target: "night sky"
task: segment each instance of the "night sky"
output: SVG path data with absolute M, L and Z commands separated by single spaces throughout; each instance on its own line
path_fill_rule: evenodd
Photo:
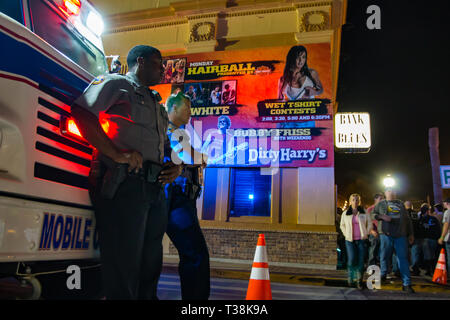
M 343 28 L 337 98 L 338 104 L 338 112 L 369 112 L 371 117 L 372 137 L 372 147 L 368 154 L 341 154 L 336 152 L 335 167 L 339 195 L 347 198 L 352 192 L 360 193 L 363 197 L 363 204 L 371 204 L 373 194 L 383 188 L 381 181 L 386 174 L 392 174 L 398 181 L 398 197 L 403 200 L 426 200 L 428 194 L 433 202 L 432 176 L 428 143 L 428 129 L 438 126 L 440 135 L 440 165 L 450 165 L 450 53 L 448 47 L 450 36 L 450 1 L 423 1 L 387 0 L 383 1 L 349 0 L 348 5 L 346 24 Z M 377 4 L 381 10 L 381 30 L 369 30 L 366 26 L 366 20 L 370 15 L 366 13 L 367 6 Z M 450 190 L 446 189 L 443 196 L 450 196 Z

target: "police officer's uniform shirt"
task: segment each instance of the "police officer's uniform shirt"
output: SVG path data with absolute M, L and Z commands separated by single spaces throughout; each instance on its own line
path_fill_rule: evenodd
M 134 150 L 141 153 L 144 161 L 148 160 L 162 164 L 164 159 L 164 145 L 168 143 L 166 132 L 168 127 L 168 117 L 165 108 L 159 103 L 160 97 L 155 91 L 153 92 L 147 87 L 140 84 L 138 79 L 134 73 L 130 72 L 125 76 L 113 74 L 100 76 L 93 80 L 84 92 L 74 103 L 88 110 L 99 118 L 104 114 L 110 123 L 110 127 L 112 131 L 108 136 L 119 149 L 126 150 Z

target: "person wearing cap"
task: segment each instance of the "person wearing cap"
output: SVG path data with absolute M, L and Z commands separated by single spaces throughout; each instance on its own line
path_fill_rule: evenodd
M 180 92 L 170 96 L 166 102 L 169 119 L 168 135 L 172 146 L 171 153 L 177 153 L 172 158 L 178 157 L 184 168 L 182 173 L 173 183 L 166 185 L 166 192 L 168 200 L 169 220 L 166 232 L 178 252 L 179 258 L 179 270 L 182 300 L 208 300 L 210 293 L 210 269 L 208 248 L 198 220 L 196 202 L 200 194 L 202 186 L 202 172 L 206 162 L 206 156 L 193 149 L 194 132 L 192 126 L 186 127 L 189 123 L 191 102 L 189 97 Z
M 411 220 L 405 208 L 404 203 L 396 198 L 395 190 L 388 187 L 385 191 L 385 200 L 381 201 L 377 204 L 372 212 L 372 218 L 378 220 L 378 232 L 380 235 L 380 254 L 381 276 L 382 283 L 385 283 L 388 270 L 389 261 L 395 248 L 397 257 L 398 266 L 400 270 L 403 285 L 402 290 L 408 293 L 414 293 L 411 283 L 411 277 L 409 268 L 408 253 L 408 240 L 411 245 L 414 241 L 413 228 Z
M 432 214 L 430 214 L 437 218 L 440 223 L 442 223 L 443 219 L 444 208 L 443 205 L 444 204 L 438 203 L 433 206 L 434 210 Z
M 108 74 L 94 79 L 83 93 L 71 106 L 72 115 L 83 137 L 95 148 L 89 175 L 89 193 L 94 209 L 99 239 L 103 289 L 106 299 L 157 299 L 156 293 L 157 285 L 162 268 L 162 239 L 166 229 L 168 218 L 164 190 L 164 184 L 172 182 L 181 172 L 181 167 L 169 162 L 164 164 L 165 145 L 170 144 L 167 137 L 168 117 L 164 107 L 159 103 L 161 99 L 155 91 L 150 90 L 149 86 L 156 85 L 161 81 L 163 73 L 161 54 L 159 50 L 150 46 L 138 45 L 130 50 L 127 57 L 129 71 L 126 75 Z M 105 122 L 109 124 L 107 134 L 100 124 Z
M 446 210 L 445 210 L 442 223 L 443 223 L 442 232 L 440 237 L 438 240 L 439 245 L 445 245 L 446 256 L 447 260 L 447 271 L 449 267 L 450 269 L 450 234 L 449 230 L 450 216 L 450 197 L 448 198 L 447 198 L 443 201 L 443 205 Z
M 427 203 L 423 203 L 421 207 L 421 214 L 419 220 L 419 224 L 423 233 L 422 252 L 423 250 L 424 266 L 426 271 L 426 275 L 431 276 L 435 266 L 437 258 L 437 240 L 439 239 L 441 232 L 440 223 L 436 217 L 430 214 L 430 207 Z

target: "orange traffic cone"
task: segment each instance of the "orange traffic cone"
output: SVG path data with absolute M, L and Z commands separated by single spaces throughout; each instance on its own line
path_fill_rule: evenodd
M 247 293 L 246 300 L 272 300 L 268 264 L 267 252 L 266 250 L 264 234 L 259 234 L 259 236 L 255 253 L 254 260 L 251 273 Z
M 432 280 L 433 282 L 443 284 L 447 284 L 447 274 L 446 270 L 445 253 L 444 249 L 442 247 L 439 258 Z

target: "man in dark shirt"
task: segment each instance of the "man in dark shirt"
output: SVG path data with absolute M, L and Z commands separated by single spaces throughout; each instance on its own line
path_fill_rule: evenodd
M 380 251 L 381 277 L 383 282 L 385 281 L 389 262 L 392 256 L 393 250 L 395 248 L 396 253 L 403 284 L 403 291 L 410 293 L 415 293 L 411 286 L 411 281 L 408 257 L 408 240 L 411 245 L 414 241 L 413 229 L 411 221 L 402 201 L 395 198 L 395 191 L 389 187 L 385 192 L 385 200 L 379 202 L 375 207 L 372 213 L 372 218 L 378 220 L 378 232 L 380 235 L 381 244 Z
M 431 276 L 437 261 L 436 260 L 437 241 L 441 234 L 441 229 L 439 220 L 435 217 L 430 214 L 430 208 L 427 204 L 423 204 L 421 208 L 422 213 L 419 219 L 419 224 L 423 231 L 423 246 L 422 244 L 424 259 L 424 263 L 426 271 L 426 275 Z

